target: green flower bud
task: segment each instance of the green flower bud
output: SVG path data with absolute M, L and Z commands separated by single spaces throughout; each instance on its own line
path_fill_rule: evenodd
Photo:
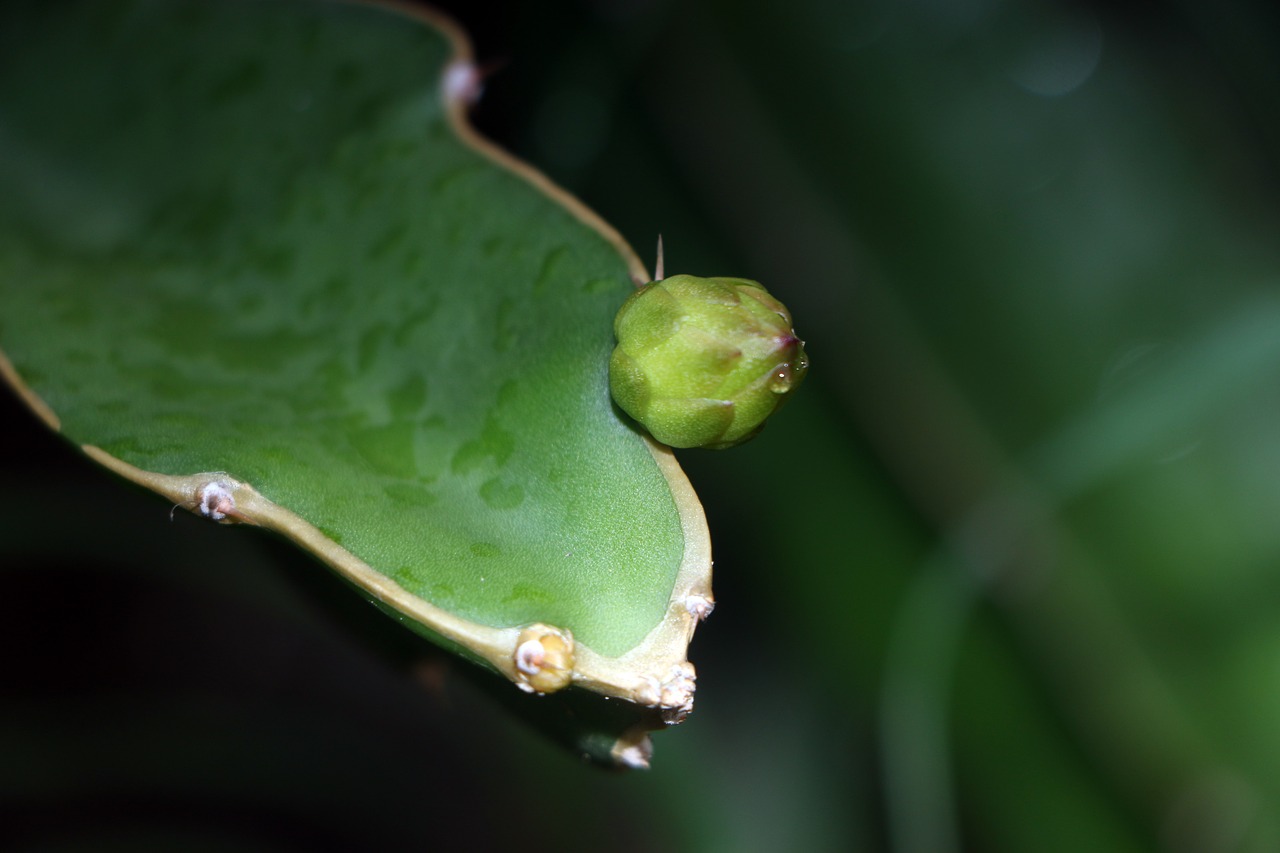
M 610 384 L 614 401 L 659 441 L 674 447 L 726 448 L 746 441 L 762 430 L 765 421 L 796 388 L 807 372 L 808 361 L 787 309 L 756 282 L 739 278 L 702 278 L 680 274 L 643 286 L 623 304 L 614 323 L 618 343 L 610 360 Z

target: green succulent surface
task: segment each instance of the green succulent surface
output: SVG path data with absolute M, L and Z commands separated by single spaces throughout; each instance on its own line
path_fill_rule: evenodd
M 451 56 L 451 40 L 420 18 L 370 4 L 142 1 L 11 7 L 0 26 L 0 343 L 12 381 L 68 439 L 142 471 L 171 477 L 222 471 L 298 517 L 410 595 L 478 625 L 505 628 L 541 622 L 558 626 L 602 656 L 620 656 L 635 648 L 667 617 L 677 577 L 688 557 L 688 518 L 672 491 L 684 478 L 611 407 L 607 376 L 613 315 L 633 288 L 628 251 L 529 174 L 509 169 L 458 133 L 439 83 Z

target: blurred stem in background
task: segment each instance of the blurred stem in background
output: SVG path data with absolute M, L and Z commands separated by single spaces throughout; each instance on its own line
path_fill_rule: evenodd
M 536 81 L 505 83 L 532 107 L 505 130 L 507 140 L 570 184 L 641 245 L 661 230 L 670 271 L 756 275 L 788 301 L 814 355 L 813 386 L 757 442 L 732 458 L 685 456 L 715 520 L 722 613 L 742 606 L 849 709 L 879 704 L 890 839 L 903 849 L 930 849 L 959 833 L 963 846 L 1000 849 L 1269 849 L 1277 844 L 1275 739 L 1262 721 L 1280 698 L 1276 670 L 1261 662 L 1280 599 L 1274 514 L 1280 494 L 1262 473 L 1276 457 L 1276 162 L 1276 14 L 1260 4 L 1152 4 L 1098 7 L 1023 3 L 822 3 L 577 6 L 586 23 L 522 21 L 512 51 L 554 57 Z

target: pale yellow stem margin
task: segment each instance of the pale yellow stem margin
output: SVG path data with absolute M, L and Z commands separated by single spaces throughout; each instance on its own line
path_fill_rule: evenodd
M 635 648 L 613 659 L 575 642 L 568 631 L 545 624 L 498 629 L 461 619 L 404 589 L 338 545 L 298 515 L 266 499 L 251 486 L 218 471 L 179 476 L 143 471 L 88 444 L 81 449 L 96 462 L 192 511 L 220 522 L 249 523 L 276 531 L 311 552 L 373 598 L 410 617 L 443 638 L 466 649 L 527 691 L 550 692 L 572 684 L 606 695 L 661 709 L 666 723 L 679 722 L 692 708 L 695 674 L 686 652 L 697 624 L 712 609 L 710 538 L 701 504 L 669 447 L 644 439 L 670 489 L 679 514 L 685 550 L 665 616 Z M 448 121 L 460 139 L 499 166 L 515 174 L 604 237 L 623 258 L 635 283 L 651 280 L 637 254 L 612 226 L 536 169 L 516 159 L 479 134 L 467 121 L 467 101 L 455 92 L 444 97 Z M 468 40 L 456 24 L 436 11 L 384 0 L 365 1 L 423 21 L 450 39 L 453 55 L 445 74 L 477 74 Z M 0 351 L 0 375 L 53 430 L 60 430 L 59 417 L 22 380 L 9 360 Z M 647 765 L 649 746 L 642 732 L 629 732 L 613 750 L 619 763 Z
M 23 381 L 6 355 L 0 350 L 0 377 L 11 386 L 32 411 L 54 431 L 60 431 L 61 427 L 60 420 L 50 407 Z
M 654 280 L 635 251 L 616 229 L 578 199 L 556 184 L 542 172 L 515 157 L 484 137 L 470 124 L 467 113 L 471 104 L 467 98 L 451 96 L 446 92 L 443 100 L 450 125 L 463 142 L 505 169 L 518 175 L 606 239 L 624 260 L 633 279 L 639 285 Z M 450 41 L 452 54 L 446 73 L 475 75 L 478 83 L 480 71 L 475 62 L 471 45 L 464 31 L 448 16 L 436 10 L 393 0 L 363 0 L 364 4 L 379 7 L 423 21 L 446 37 Z

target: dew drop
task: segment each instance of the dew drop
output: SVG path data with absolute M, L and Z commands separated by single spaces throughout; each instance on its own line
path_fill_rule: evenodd
M 787 393 L 791 390 L 793 382 L 793 373 L 790 365 L 784 363 L 773 371 L 769 384 L 770 390 L 776 394 L 783 394 Z

